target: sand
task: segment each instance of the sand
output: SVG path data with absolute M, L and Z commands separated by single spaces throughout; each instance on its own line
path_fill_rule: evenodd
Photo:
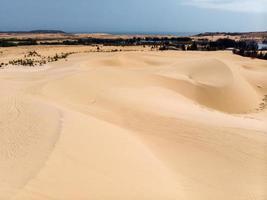
M 70 56 L 67 61 L 63 60 L 40 67 L 6 67 L 0 71 L 0 200 L 45 200 L 49 199 L 64 200 L 171 200 L 267 200 L 267 115 L 264 97 L 267 93 L 267 62 L 260 60 L 240 57 L 229 52 L 178 52 L 125 51 L 113 53 L 78 53 Z M 87 47 L 21 47 L 17 48 L 1 49 L 0 60 L 7 60 L 11 57 L 21 56 L 25 51 L 34 49 L 43 54 L 76 51 L 85 52 Z

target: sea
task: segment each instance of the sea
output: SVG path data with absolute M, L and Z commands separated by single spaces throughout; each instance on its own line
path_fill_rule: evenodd
M 103 32 L 103 33 L 107 34 L 118 35 L 169 35 L 185 37 L 188 36 L 188 37 L 191 36 L 199 34 L 201 32 Z M 101 33 L 101 32 L 73 32 L 73 34 L 88 34 Z
M 267 44 L 262 43 L 258 43 L 258 46 L 259 50 L 263 49 L 267 49 Z

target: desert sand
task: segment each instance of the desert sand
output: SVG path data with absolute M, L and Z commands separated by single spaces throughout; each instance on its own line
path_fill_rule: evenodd
M 0 61 L 22 56 L 25 52 L 34 49 L 43 54 L 75 51 L 79 52 L 64 60 L 38 67 L 14 67 L 8 66 L 0 70 L 0 199 L 7 200 L 131 200 L 267 200 L 267 194 L 267 105 L 267 61 L 240 57 L 229 52 L 178 52 L 126 51 L 109 53 L 99 52 L 86 52 L 86 47 L 17 47 L 1 49 Z

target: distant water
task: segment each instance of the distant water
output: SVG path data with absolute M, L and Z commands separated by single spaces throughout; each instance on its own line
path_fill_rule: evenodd
M 267 44 L 260 43 L 259 42 L 258 47 L 260 50 L 263 49 L 267 49 Z
M 181 36 L 185 37 L 186 36 L 191 36 L 199 34 L 199 32 L 101 32 L 99 33 L 104 33 L 116 35 L 168 35 Z M 97 33 L 99 32 L 72 32 L 75 34 L 88 34 Z

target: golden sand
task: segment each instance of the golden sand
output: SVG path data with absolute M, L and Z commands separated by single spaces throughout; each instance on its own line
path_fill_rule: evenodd
M 137 51 L 135 52 L 99 53 L 80 53 L 70 56 L 67 61 L 63 60 L 36 68 L 24 67 L 8 67 L 0 71 L 0 199 L 31 200 L 61 199 L 66 200 L 170 200 L 263 200 L 267 199 L 267 116 L 264 97 L 267 93 L 267 61 L 240 57 L 227 52 L 161 52 Z M 22 56 L 25 51 L 34 48 L 41 54 L 74 51 L 85 52 L 87 47 L 22 47 L 18 48 L 1 49 L 0 60 L 7 60 L 15 56 Z

